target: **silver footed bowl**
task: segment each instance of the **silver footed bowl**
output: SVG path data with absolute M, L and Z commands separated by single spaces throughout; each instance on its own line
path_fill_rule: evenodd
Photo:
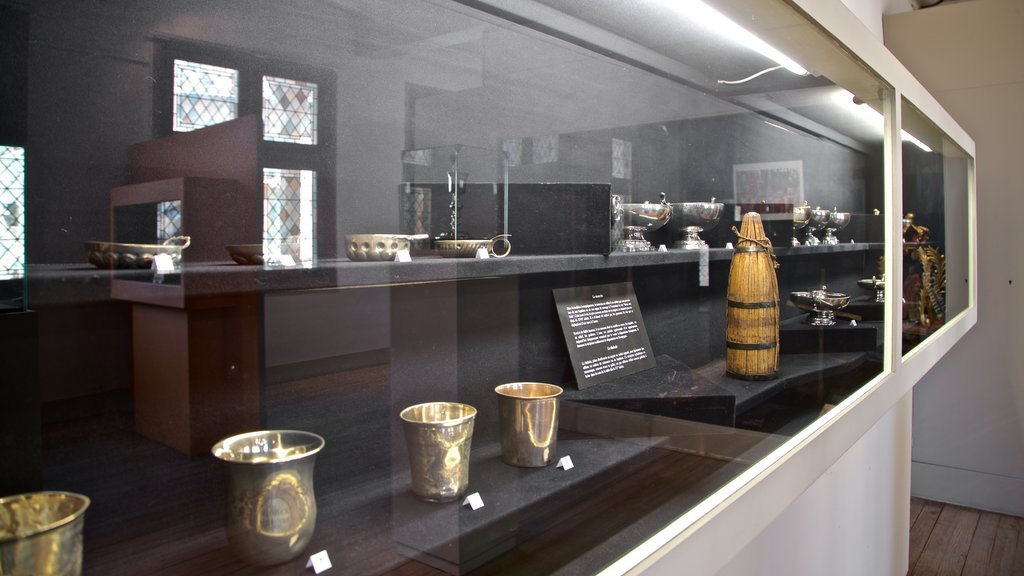
M 656 230 L 668 223 L 672 215 L 672 210 L 671 205 L 659 203 L 643 202 L 645 203 L 626 203 L 620 204 L 621 210 L 621 215 L 624 226 L 631 227 L 641 227 L 648 231 Z
M 858 280 L 858 286 L 868 292 L 874 294 L 875 298 L 875 302 L 883 303 L 885 300 L 884 296 L 885 282 L 884 278 L 871 277 L 873 278 Z
M 821 244 L 821 240 L 813 234 L 825 228 L 829 221 L 830 211 L 826 209 L 815 208 L 809 212 L 809 217 L 804 227 L 806 231 L 804 245 L 815 246 Z
M 848 226 L 851 220 L 851 212 L 840 212 L 833 210 L 829 214 L 825 227 L 825 235 L 822 239 L 822 244 L 833 245 L 838 244 L 838 239 L 835 235 L 835 232 L 839 231 Z
M 806 226 L 811 217 L 811 209 L 806 200 L 801 206 L 794 206 L 793 211 L 793 237 L 791 240 L 791 246 L 799 246 L 801 243 L 797 236 L 797 232 Z
M 695 202 L 671 203 L 672 213 L 671 218 L 674 229 L 683 231 L 685 236 L 676 243 L 676 248 L 693 249 L 699 249 L 707 246 L 706 242 L 700 238 L 699 233 L 713 229 L 718 223 L 725 204 L 715 202 L 713 197 L 711 202 Z
M 672 214 L 672 207 L 665 202 L 657 203 L 646 202 L 642 203 L 619 203 L 616 196 L 613 200 L 616 221 L 621 222 L 623 237 L 616 242 L 616 250 L 626 252 L 645 252 L 654 250 L 651 244 L 644 236 L 644 232 L 659 229 L 669 222 Z

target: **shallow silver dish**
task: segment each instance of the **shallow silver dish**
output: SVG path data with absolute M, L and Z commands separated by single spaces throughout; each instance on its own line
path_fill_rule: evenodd
M 438 240 L 434 242 L 434 248 L 440 256 L 447 258 L 474 258 L 480 248 L 487 250 L 489 256 L 500 258 L 507 256 L 511 252 L 512 246 L 508 239 L 510 235 L 502 234 L 486 240 L 474 239 L 450 240 Z M 495 244 L 504 245 L 504 249 L 495 250 Z
M 345 242 L 346 256 L 352 261 L 393 261 L 400 250 L 410 250 L 413 242 L 429 238 L 427 234 L 410 235 L 396 234 L 353 234 L 345 236 Z
M 169 254 L 175 266 L 180 262 L 182 251 L 190 245 L 191 240 L 190 236 L 179 236 L 168 239 L 164 244 L 146 244 L 118 243 L 102 241 L 85 241 L 85 247 L 88 261 L 99 269 L 148 269 L 152 267 L 153 259 L 159 254 Z

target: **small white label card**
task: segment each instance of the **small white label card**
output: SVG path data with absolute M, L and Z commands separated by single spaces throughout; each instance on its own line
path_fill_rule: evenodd
M 313 568 L 315 574 L 320 574 L 332 568 L 332 565 L 326 550 L 321 551 L 312 555 L 306 564 L 306 568 Z
M 474 511 L 484 507 L 484 503 L 479 493 L 478 492 L 469 495 L 463 502 L 463 506 L 468 506 Z
M 163 253 L 165 254 L 157 254 L 154 258 L 152 266 L 159 274 L 174 272 L 174 263 L 170 254 Z
M 486 259 L 490 257 L 489 253 L 487 248 L 483 247 L 479 247 L 476 252 L 475 258 L 480 259 Z
M 726 249 L 734 249 L 732 242 L 727 242 L 725 246 Z
M 412 260 L 409 249 L 403 249 L 396 252 L 395 261 L 400 262 L 411 262 Z
M 556 467 L 561 469 L 564 471 L 568 471 L 574 467 L 571 457 L 567 455 L 561 458 L 560 458 Z
M 657 252 L 668 252 L 667 246 L 664 244 L 660 244 L 657 249 Z

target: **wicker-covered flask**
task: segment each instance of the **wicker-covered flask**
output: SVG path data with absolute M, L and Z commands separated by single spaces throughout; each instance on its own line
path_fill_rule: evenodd
M 779 309 L 778 283 L 776 273 L 777 262 L 770 241 L 766 238 L 759 213 L 751 212 L 744 215 L 740 230 L 733 229 L 738 238 L 731 263 L 727 299 L 726 337 L 727 341 L 726 360 L 727 372 L 730 376 L 747 379 L 772 379 L 778 374 Z

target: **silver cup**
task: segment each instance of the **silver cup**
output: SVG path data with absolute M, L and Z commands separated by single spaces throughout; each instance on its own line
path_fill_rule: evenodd
M 468 488 L 470 454 L 476 409 L 466 404 L 447 402 L 433 402 L 407 407 L 400 413 L 410 460 L 412 490 L 418 496 L 428 501 L 445 502 L 456 500 Z
M 82 533 L 85 512 L 90 503 L 89 498 L 79 494 L 64 492 L 36 492 L 0 498 L 0 575 L 33 575 L 78 576 L 82 570 Z
M 324 446 L 324 438 L 309 432 L 286 430 L 269 430 L 241 434 L 221 440 L 212 449 L 213 455 L 229 464 L 229 473 L 226 525 L 229 544 L 239 558 L 254 565 L 271 565 L 285 562 L 299 556 L 308 544 L 315 530 L 317 511 L 313 482 L 314 457 Z
M 548 465 L 555 456 L 558 424 L 558 396 L 562 394 L 562 388 L 551 384 L 528 382 L 502 384 L 495 388 L 499 402 L 499 414 L 502 460 L 507 464 L 523 467 L 542 467 Z

